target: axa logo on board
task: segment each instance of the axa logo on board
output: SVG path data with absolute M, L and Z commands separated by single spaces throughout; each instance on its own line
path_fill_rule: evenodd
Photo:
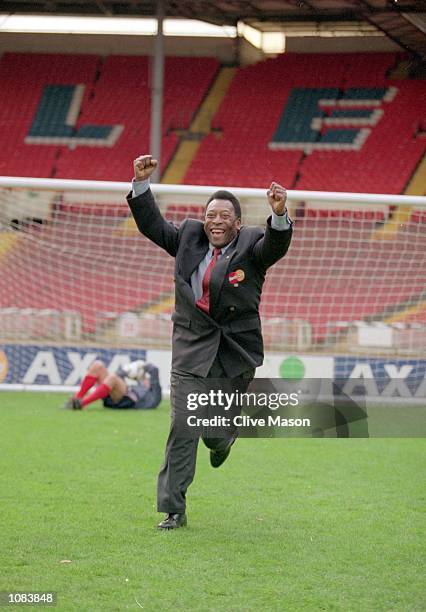
M 257 377 L 264 378 L 276 378 L 296 380 L 309 379 L 340 380 L 344 383 L 342 390 L 350 396 L 359 393 L 370 396 L 426 398 L 426 360 L 399 360 L 389 361 L 374 358 L 364 359 L 351 357 L 303 356 L 266 354 L 264 367 L 258 368 Z M 22 384 L 77 385 L 91 363 L 96 358 L 102 359 L 112 371 L 121 365 L 133 360 L 146 358 L 146 350 L 132 349 L 116 351 L 98 348 L 55 347 L 31 345 L 3 345 L 0 349 L 0 383 Z M 170 370 L 170 359 L 163 358 L 163 370 Z M 154 359 L 161 360 L 160 351 Z M 166 356 L 170 357 L 169 352 L 165 351 Z

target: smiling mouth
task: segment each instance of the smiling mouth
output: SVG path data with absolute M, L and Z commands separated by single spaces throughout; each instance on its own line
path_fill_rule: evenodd
M 220 235 L 224 234 L 224 230 L 218 229 L 212 229 L 211 231 L 212 235 Z

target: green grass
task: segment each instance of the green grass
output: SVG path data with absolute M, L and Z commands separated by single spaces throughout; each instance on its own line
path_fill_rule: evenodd
M 96 404 L 82 413 L 59 410 L 65 398 L 62 394 L 0 393 L 1 443 L 0 472 L 1 483 L 0 590 L 52 590 L 58 592 L 58 609 L 86 611 L 109 610 L 185 611 L 354 610 L 422 610 L 426 609 L 424 576 L 425 508 L 425 439 L 240 439 L 226 464 L 217 471 L 210 469 L 207 449 L 200 445 L 196 478 L 188 493 L 188 528 L 164 533 L 153 528 L 161 517 L 155 512 L 156 476 L 163 457 L 169 422 L 167 402 L 154 412 L 110 412 Z

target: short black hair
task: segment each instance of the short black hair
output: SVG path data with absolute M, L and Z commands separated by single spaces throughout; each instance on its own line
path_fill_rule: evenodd
M 237 219 L 241 219 L 241 208 L 240 203 L 237 197 L 230 192 L 226 190 L 218 190 L 211 195 L 207 201 L 206 208 L 208 207 L 209 203 L 215 199 L 225 200 L 230 201 L 234 209 L 235 214 Z

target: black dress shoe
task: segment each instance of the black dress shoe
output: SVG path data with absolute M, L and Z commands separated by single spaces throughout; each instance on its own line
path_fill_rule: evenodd
M 172 513 L 168 513 L 163 521 L 160 522 L 157 527 L 158 529 L 169 530 L 178 528 L 183 527 L 187 525 L 187 519 L 186 514 Z
M 235 437 L 224 450 L 210 450 L 210 463 L 212 467 L 217 468 L 221 466 L 225 462 L 229 455 L 233 444 L 235 441 Z

